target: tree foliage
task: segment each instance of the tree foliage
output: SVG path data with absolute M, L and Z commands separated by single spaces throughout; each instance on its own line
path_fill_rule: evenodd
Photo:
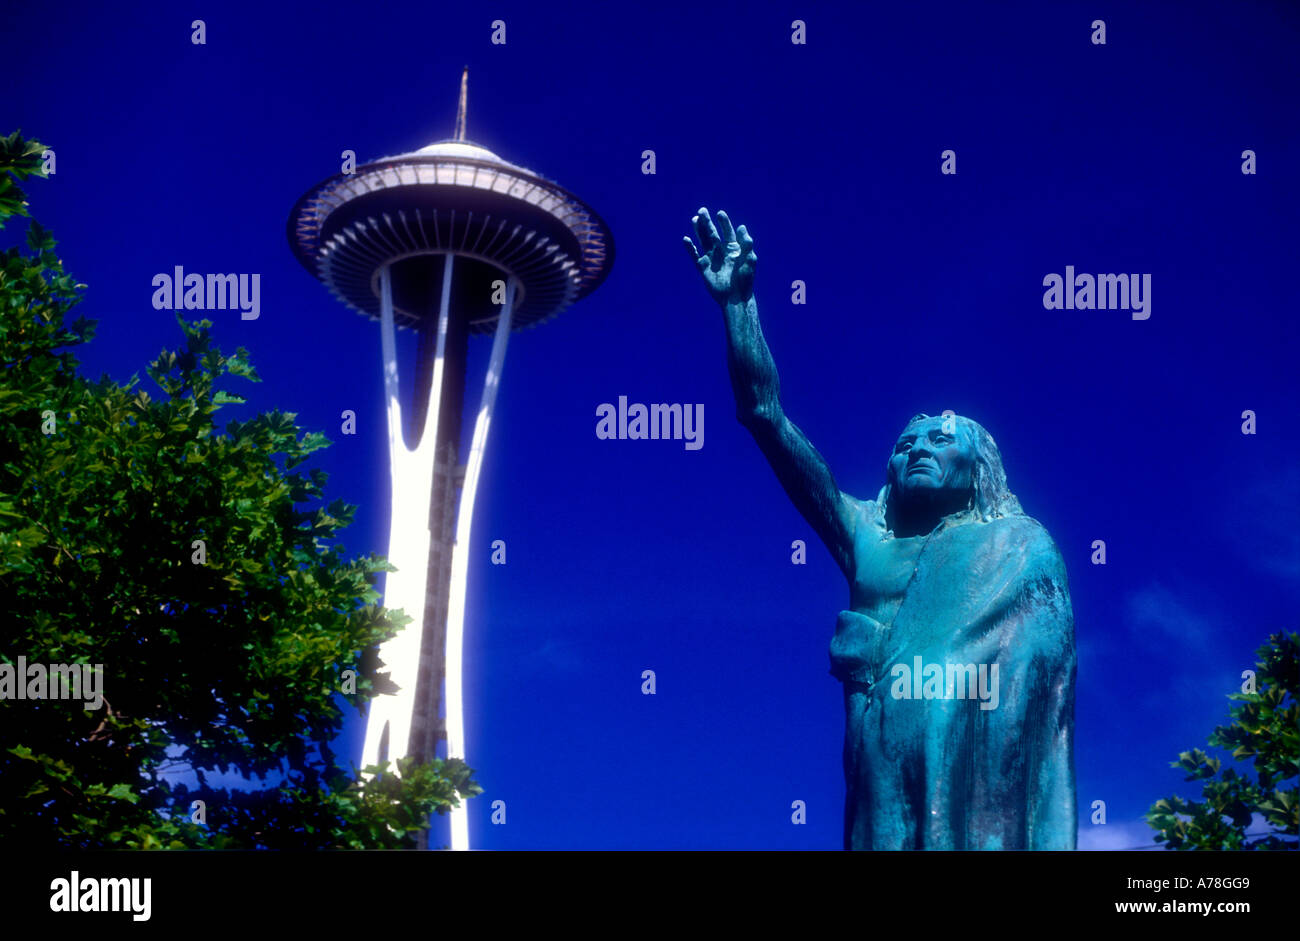
M 1254 691 L 1232 694 L 1229 698 L 1241 703 L 1231 708 L 1232 725 L 1217 727 L 1209 737 L 1209 745 L 1232 750 L 1233 760 L 1252 759 L 1256 780 L 1231 768 L 1221 768 L 1221 761 L 1198 749 L 1181 753 L 1172 766 L 1186 771 L 1186 781 L 1202 781 L 1202 803 L 1174 796 L 1156 801 L 1145 817 L 1157 832 L 1156 841 L 1170 849 L 1267 850 L 1296 849 L 1300 828 L 1300 793 L 1294 783 L 1300 775 L 1300 718 L 1298 670 L 1300 634 L 1274 635 L 1259 649 Z M 1273 830 L 1268 834 L 1246 836 L 1254 815 L 1261 815 Z
M 339 735 L 347 704 L 360 710 L 373 695 L 392 687 L 372 652 L 410 619 L 382 608 L 372 583 L 389 565 L 377 556 L 348 560 L 334 541 L 356 510 L 338 499 L 322 507 L 326 474 L 301 467 L 328 440 L 297 428 L 293 414 L 273 411 L 218 429 L 219 410 L 243 399 L 226 388 L 229 378 L 259 381 L 244 348 L 226 356 L 212 342 L 209 322 L 180 323 L 183 343 L 161 353 L 145 370 L 159 392 L 152 397 L 135 375 L 125 385 L 82 377 L 71 349 L 92 339 L 92 321 L 64 322 L 84 287 L 65 273 L 49 232 L 32 220 L 25 236 L 32 255 L 11 247 L 0 258 L 0 589 L 7 616 L 0 652 L 2 662 L 102 664 L 104 705 L 96 711 L 63 699 L 0 699 L 0 842 L 65 847 L 375 848 L 411 846 L 433 812 L 443 813 L 480 790 L 460 760 L 402 763 L 400 778 L 377 766 L 352 775 L 337 769 L 329 743 Z M 27 212 L 19 180 L 40 173 L 41 145 L 15 134 L 0 140 L 0 223 Z M 207 783 L 213 771 L 240 775 L 249 783 L 237 790 Z M 206 825 L 191 821 L 192 801 L 205 803 Z M 169 773 L 187 768 L 197 783 L 187 787 Z M 348 669 L 356 671 L 354 691 L 343 680 Z

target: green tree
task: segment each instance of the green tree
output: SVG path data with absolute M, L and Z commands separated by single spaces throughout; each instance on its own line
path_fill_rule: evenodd
M 392 687 L 373 651 L 410 619 L 379 606 L 374 577 L 392 568 L 378 556 L 347 560 L 334 542 L 356 509 L 337 500 L 321 508 L 326 474 L 294 470 L 328 442 L 321 434 L 300 432 L 291 413 L 267 412 L 218 430 L 218 411 L 243 399 L 224 388 L 228 377 L 259 381 L 243 348 L 228 357 L 213 345 L 208 321 L 182 325 L 183 346 L 163 352 L 145 371 L 161 393 L 151 398 L 135 375 L 124 385 L 81 377 L 71 349 L 93 338 L 92 321 L 64 322 L 84 287 L 65 273 L 49 232 L 32 220 L 26 234 L 31 254 L 10 248 L 0 256 L 0 587 L 7 617 L 0 662 L 102 664 L 102 708 L 56 699 L 0 699 L 0 843 L 57 847 L 384 848 L 412 846 L 430 817 L 481 791 L 461 760 L 402 763 L 400 778 L 381 765 L 355 775 L 337 769 L 329 744 L 340 732 L 347 704 L 360 710 L 373 695 Z M 28 212 L 18 180 L 40 175 L 41 145 L 15 134 L 0 140 L 0 223 Z M 205 773 L 241 774 L 248 790 L 210 787 Z M 176 769 L 193 770 L 197 787 L 176 783 Z M 195 800 L 205 803 L 206 826 L 190 820 Z M 355 670 L 355 690 L 344 682 L 347 669 Z
M 1254 691 L 1229 695 L 1242 704 L 1231 707 L 1232 725 L 1216 727 L 1209 739 L 1210 746 L 1232 749 L 1233 760 L 1252 758 L 1257 781 L 1230 768 L 1221 768 L 1221 761 L 1198 749 L 1183 753 L 1170 765 L 1188 772 L 1185 781 L 1204 781 L 1201 802 L 1174 797 L 1158 800 L 1145 815 L 1149 825 L 1157 831 L 1156 840 L 1171 849 L 1268 850 L 1296 849 L 1300 826 L 1300 795 L 1296 786 L 1282 786 L 1300 776 L 1300 717 L 1298 671 L 1300 634 L 1274 635 L 1259 649 Z M 1245 833 L 1255 814 L 1262 815 L 1274 832 L 1249 836 Z

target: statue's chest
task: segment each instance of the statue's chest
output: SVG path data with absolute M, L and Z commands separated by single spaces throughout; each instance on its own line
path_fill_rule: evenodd
M 856 570 L 853 588 L 852 607 L 856 610 L 867 613 L 886 624 L 891 621 L 914 576 L 921 553 L 926 541 L 925 537 L 897 538 L 882 541 L 873 533 L 869 538 L 860 540 L 856 548 Z

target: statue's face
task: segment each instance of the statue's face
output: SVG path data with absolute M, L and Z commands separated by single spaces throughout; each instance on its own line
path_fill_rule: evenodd
M 945 418 L 936 417 L 919 420 L 908 426 L 899 437 L 889 463 L 889 474 L 895 492 L 904 499 L 938 491 L 969 492 L 973 484 L 973 470 L 975 462 L 973 443 L 960 423 L 952 421 L 947 432 L 944 428 Z

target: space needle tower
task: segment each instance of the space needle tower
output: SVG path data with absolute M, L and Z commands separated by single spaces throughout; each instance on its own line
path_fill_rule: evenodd
M 388 559 L 398 570 L 386 574 L 384 604 L 414 618 L 378 652 L 400 692 L 372 699 L 361 766 L 408 756 L 429 761 L 445 737 L 447 757 L 466 758 L 462 689 L 462 658 L 472 513 L 508 339 L 512 331 L 539 324 L 591 293 L 606 278 L 613 261 L 613 241 L 606 224 L 589 206 L 560 186 L 467 140 L 467 68 L 462 77 L 454 136 L 411 152 L 361 165 L 319 183 L 298 200 L 288 220 L 288 239 L 298 260 L 345 306 L 380 323 L 392 497 Z M 467 455 L 459 456 L 469 337 L 476 334 L 492 335 L 492 347 Z M 400 393 L 395 333 L 401 327 L 415 332 L 417 349 L 412 398 L 404 402 Z M 451 814 L 451 848 L 468 849 L 468 823 L 464 803 Z

